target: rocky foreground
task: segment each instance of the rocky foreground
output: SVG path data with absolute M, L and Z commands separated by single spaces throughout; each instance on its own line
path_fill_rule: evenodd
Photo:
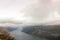
M 0 40 L 16 40 L 13 36 L 12 37 L 8 31 L 4 29 L 0 29 Z
M 35 25 L 31 26 L 28 26 L 23 28 L 22 32 L 24 32 L 28 34 L 29 34 L 43 38 L 46 38 L 52 40 L 60 40 L 60 25 Z

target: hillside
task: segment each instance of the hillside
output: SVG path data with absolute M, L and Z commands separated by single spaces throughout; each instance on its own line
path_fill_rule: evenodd
M 3 29 L 5 29 L 9 31 L 13 31 L 17 29 L 17 27 L 4 27 L 0 26 L 0 30 Z
M 55 40 L 60 39 L 60 25 L 33 25 L 35 26 L 31 26 L 27 27 L 29 26 L 23 28 L 22 32 L 24 32 L 28 34 L 29 34 L 40 37 L 50 39 L 57 39 Z

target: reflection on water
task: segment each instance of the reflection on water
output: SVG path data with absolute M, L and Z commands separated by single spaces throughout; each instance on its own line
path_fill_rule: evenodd
M 29 35 L 19 31 L 20 30 L 16 30 L 11 32 L 14 36 L 16 39 L 17 40 L 46 40 L 48 39 L 44 39 L 32 36 L 33 35 Z

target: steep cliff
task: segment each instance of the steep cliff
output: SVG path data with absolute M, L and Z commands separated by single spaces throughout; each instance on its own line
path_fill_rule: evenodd
M 28 34 L 29 34 L 40 37 L 50 39 L 55 39 L 53 40 L 57 39 L 55 40 L 60 39 L 60 25 L 33 25 L 35 26 L 31 26 L 27 27 L 29 26 L 23 28 L 22 32 L 24 32 Z

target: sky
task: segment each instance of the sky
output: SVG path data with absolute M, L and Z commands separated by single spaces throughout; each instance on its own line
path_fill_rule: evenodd
M 41 23 L 45 24 L 43 23 L 50 23 L 54 22 L 55 24 L 55 21 L 59 21 L 60 19 L 60 0 L 37 0 L 37 2 L 31 4 L 26 6 L 24 10 L 23 11 L 24 14 L 25 12 L 24 16 L 28 19 L 30 19 L 26 22 L 30 23 L 34 23 L 38 24 L 39 23 L 40 24 Z
M 39 23 L 48 23 L 53 21 L 57 21 L 60 20 L 59 17 L 60 19 L 60 13 L 59 15 L 60 11 L 60 1 L 58 0 L 44 0 L 46 1 L 42 0 L 0 0 L 0 23 L 7 23 L 5 22 L 12 23 L 22 23 L 26 24 L 27 22 L 27 24 L 30 23 L 28 24 L 32 23 L 30 24 L 34 23 L 38 24 Z

